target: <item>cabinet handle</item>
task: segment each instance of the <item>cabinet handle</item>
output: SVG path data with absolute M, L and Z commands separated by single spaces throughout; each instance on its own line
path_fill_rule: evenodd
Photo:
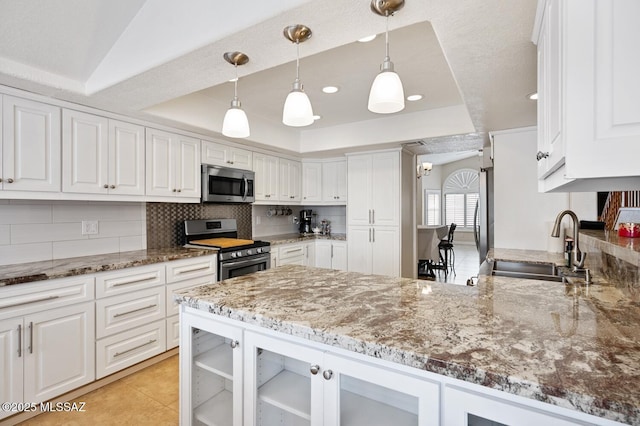
M 158 306 L 156 305 L 158 304 L 153 304 L 147 306 L 136 309 L 122 313 L 117 313 L 113 315 L 113 318 L 115 318 L 127 315 L 141 311 L 151 308 Z
M 332 370 L 326 370 L 323 372 L 323 376 L 326 380 L 330 380 L 332 378 L 333 374 Z
M 152 339 L 147 342 L 127 350 L 122 352 L 117 352 L 112 356 L 115 358 L 119 356 L 123 355 L 136 350 L 143 347 L 153 343 L 157 341 L 157 339 Z
M 104 184 L 103 187 L 104 189 L 108 189 L 109 185 L 108 187 L 108 184 Z
M 230 343 L 230 347 L 233 349 L 237 348 L 239 345 L 239 341 L 235 340 L 232 340 Z
M 543 159 L 548 158 L 550 154 L 551 153 L 547 152 L 538 151 L 536 157 L 537 161 L 539 161 Z
M 187 268 L 183 268 L 175 271 L 175 275 L 184 274 L 198 271 L 203 270 L 209 269 L 210 266 L 211 265 L 207 264 L 203 266 L 198 265 L 193 267 Z
M 33 322 L 30 322 L 29 327 L 30 338 L 29 347 L 29 353 L 32 354 L 33 352 Z
M 50 296 L 32 300 L 24 302 L 16 303 L 8 305 L 0 306 L 0 309 L 10 308 L 13 307 L 25 305 L 38 302 L 56 299 L 60 297 L 61 296 L 55 295 L 54 296 Z
M 333 249 L 334 248 L 332 244 L 331 247 L 331 258 L 335 257 L 334 256 Z
M 375 228 L 372 228 L 372 233 L 373 239 L 372 237 L 372 242 L 375 243 Z
M 315 364 L 315 365 L 310 366 L 310 371 L 312 375 L 317 375 L 320 370 L 320 369 L 319 365 Z
M 369 209 L 369 224 L 371 224 L 371 209 Z
M 7 180 L 8 183 L 12 183 L 15 181 L 11 178 L 10 178 L 8 179 Z
M 18 326 L 18 352 L 18 357 L 21 357 L 22 355 L 22 326 L 20 323 Z
M 369 241 L 367 241 L 371 243 L 372 242 L 371 239 L 371 233 L 372 229 L 370 227 L 369 230 Z
M 114 282 L 111 287 L 116 287 L 126 285 L 138 283 L 155 279 L 157 277 L 155 273 L 151 273 L 153 274 L 148 274 L 136 279 L 126 279 L 119 281 Z
M 371 224 L 375 224 L 375 211 L 376 210 L 372 209 L 372 219 Z
M 114 185 L 110 185 L 110 189 L 114 189 L 117 187 Z

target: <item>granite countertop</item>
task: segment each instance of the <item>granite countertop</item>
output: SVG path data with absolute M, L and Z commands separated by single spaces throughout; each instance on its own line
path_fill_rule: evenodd
M 214 286 L 204 286 L 179 292 L 176 297 L 181 303 L 219 315 L 318 342 L 481 385 L 518 395 L 626 423 L 640 424 L 640 314 L 640 305 L 613 286 L 602 284 L 589 286 L 481 275 L 477 288 L 435 282 L 368 275 L 324 269 L 288 265 L 224 281 Z
M 215 254 L 217 250 L 205 249 L 188 249 L 181 247 L 173 247 L 162 249 L 151 249 L 78 257 L 46 261 L 41 261 L 10 265 L 3 265 L 0 269 L 0 287 L 36 281 L 40 281 L 99 272 L 115 270 L 200 256 Z
M 316 234 L 309 234 L 289 233 L 291 234 L 271 235 L 273 236 L 258 237 L 257 239 L 270 242 L 272 246 L 306 241 L 323 240 L 329 240 L 346 241 L 346 234 L 340 234 L 338 233 L 326 235 Z

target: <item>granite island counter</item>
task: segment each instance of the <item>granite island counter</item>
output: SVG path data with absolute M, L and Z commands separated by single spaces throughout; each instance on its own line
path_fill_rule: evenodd
M 613 286 L 569 284 L 498 277 L 481 277 L 478 287 L 459 286 L 428 281 L 384 277 L 297 266 L 284 266 L 273 269 L 181 292 L 176 296 L 185 311 L 221 320 L 253 332 L 274 332 L 364 360 L 379 361 L 429 381 L 438 381 L 444 409 L 435 424 L 451 425 L 466 398 L 488 397 L 482 404 L 504 397 L 507 405 L 530 408 L 524 415 L 528 419 L 544 411 L 553 416 L 542 420 L 545 424 L 610 424 L 614 421 L 640 425 L 640 332 L 636 326 L 640 319 L 638 303 Z M 450 390 L 467 392 L 462 399 L 450 397 Z M 536 424 L 518 420 L 515 424 Z

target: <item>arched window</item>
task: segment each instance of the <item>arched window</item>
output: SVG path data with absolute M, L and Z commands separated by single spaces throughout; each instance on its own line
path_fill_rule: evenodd
M 479 199 L 479 171 L 471 169 L 460 169 L 449 175 L 443 184 L 443 189 L 445 216 L 445 224 L 456 223 L 459 228 L 473 228 L 475 209 L 476 204 Z

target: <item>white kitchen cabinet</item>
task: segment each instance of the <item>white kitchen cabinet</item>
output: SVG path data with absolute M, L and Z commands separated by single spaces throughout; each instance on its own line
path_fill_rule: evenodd
M 342 270 L 347 270 L 347 244 L 345 241 L 323 240 L 317 240 L 315 244 L 316 248 L 315 266 L 322 268 Z
M 144 127 L 91 114 L 65 109 L 63 113 L 63 187 L 63 192 L 128 195 L 144 195 L 145 187 L 145 150 Z
M 202 141 L 202 163 L 246 170 L 253 170 L 252 157 L 252 152 L 247 150 L 218 143 L 206 141 Z
M 2 98 L 2 124 L 0 128 L 2 132 L 0 155 L 0 189 L 6 191 L 58 192 L 61 190 L 61 170 L 60 107 L 5 95 Z
M 299 202 L 302 198 L 301 189 L 302 183 L 301 162 L 280 158 L 279 161 L 279 186 L 278 199 L 282 202 L 287 203 L 294 202 Z
M 336 355 L 318 348 L 245 330 L 245 362 L 244 366 L 245 388 L 245 423 L 259 425 L 287 424 L 294 425 L 368 425 L 373 424 L 420 425 L 439 425 L 439 384 L 414 378 L 394 371 Z
M 348 225 L 399 226 L 400 218 L 400 153 L 395 151 L 350 155 L 347 160 L 348 174 L 348 198 L 347 221 Z
M 304 244 L 305 251 L 304 254 L 304 265 L 313 267 L 316 266 L 316 242 L 312 241 L 313 242 L 308 242 Z
M 322 201 L 328 204 L 346 204 L 347 200 L 347 165 L 346 160 L 343 159 L 339 160 L 322 162 Z
M 146 133 L 146 195 L 161 196 L 179 198 L 200 198 L 201 193 L 200 140 L 182 135 L 166 132 L 155 129 L 147 128 Z
M 278 255 L 277 266 L 288 265 L 306 265 L 306 255 L 307 251 L 306 248 L 307 244 L 303 243 L 294 243 L 290 244 L 279 245 L 277 249 L 278 251 Z
M 222 425 L 239 426 L 243 424 L 243 406 L 242 402 L 243 388 L 243 349 L 244 345 L 242 329 L 231 326 L 211 319 L 197 312 L 187 314 L 183 312 L 181 316 L 181 345 L 180 368 L 180 425 Z
M 444 392 L 443 424 L 450 426 L 499 426 L 510 425 L 533 426 L 543 425 L 566 426 L 584 425 L 586 423 L 540 411 L 515 403 L 446 385 Z
M 278 202 L 278 193 L 279 171 L 278 167 L 279 161 L 278 157 L 271 156 L 259 153 L 253 153 L 253 163 L 255 175 L 254 189 L 256 201 L 265 201 Z
M 635 18 L 640 15 L 640 3 L 634 0 L 607 1 L 603 0 L 540 0 L 533 37 L 538 47 L 538 138 L 540 191 L 583 191 L 637 189 L 640 184 L 640 172 L 636 159 L 640 153 L 640 109 L 637 102 L 640 94 L 637 77 L 640 73 L 640 58 L 636 53 L 640 31 Z
M 302 162 L 302 199 L 303 203 L 320 202 L 322 201 L 322 163 L 316 162 Z
M 398 254 L 400 250 L 400 230 L 396 227 L 354 226 L 348 226 L 348 242 L 347 251 L 348 271 L 370 274 L 393 276 L 400 276 L 400 257 Z
M 0 381 L 0 400 L 4 402 L 23 402 L 23 380 L 24 354 L 22 342 L 24 322 L 22 317 L 0 321 L 0 361 L 0 377 L 2 377 L 2 381 Z M 8 411 L 0 410 L 0 419 L 16 413 Z

